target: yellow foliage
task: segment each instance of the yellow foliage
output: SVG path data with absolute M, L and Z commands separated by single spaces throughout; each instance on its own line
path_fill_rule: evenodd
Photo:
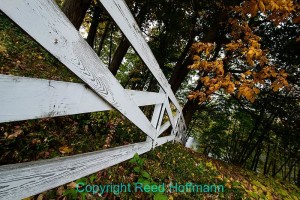
M 239 97 L 243 96 L 249 101 L 252 103 L 254 103 L 256 95 L 256 93 L 253 88 L 250 88 L 249 85 L 245 84 L 242 84 L 239 88 L 238 97 L 241 98 Z
M 286 79 L 282 77 L 278 77 L 271 85 L 272 88 L 274 92 L 280 91 L 278 90 L 282 88 L 284 87 L 287 87 L 288 85 L 288 83 Z
M 194 61 L 200 61 L 200 57 L 198 55 L 194 55 L 193 58 Z
M 210 78 L 207 76 L 203 77 L 202 76 L 201 80 L 205 86 L 208 86 L 210 83 Z
M 227 44 L 226 46 L 226 50 L 230 51 L 234 51 L 238 49 L 241 45 L 240 43 L 230 42 L 232 43 Z
M 234 92 L 235 88 L 235 84 L 232 82 L 228 82 L 227 85 L 227 87 L 225 88 L 228 93 L 231 94 Z
M 214 49 L 214 44 L 210 43 L 205 43 L 200 42 L 193 44 L 192 47 L 193 52 L 199 54 L 203 52 L 204 52 L 206 56 L 209 56 L 211 51 Z
M 265 12 L 265 6 L 263 2 L 264 1 L 259 0 L 261 1 L 258 1 L 260 11 L 263 12 Z
M 6 53 L 7 51 L 6 47 L 5 46 L 0 44 L 0 54 Z
M 73 148 L 67 146 L 63 146 L 59 148 L 59 151 L 63 154 L 67 153 L 71 153 L 73 150 Z
M 273 66 L 269 66 L 269 61 L 267 56 L 268 50 L 261 49 L 260 37 L 255 35 L 248 23 L 250 13 L 253 18 L 259 13 L 263 13 L 271 20 L 279 22 L 287 18 L 290 12 L 298 8 L 294 6 L 292 0 L 249 0 L 231 9 L 237 13 L 241 14 L 242 19 L 233 17 L 228 20 L 230 30 L 231 42 L 222 47 L 225 49 L 224 58 L 223 56 L 215 60 L 211 60 L 215 44 L 209 43 L 203 43 L 199 42 L 194 44 L 192 53 L 195 55 L 193 57 L 194 63 L 188 68 L 204 72 L 205 76 L 200 79 L 203 84 L 201 91 L 192 92 L 188 97 L 190 99 L 197 99 L 200 103 L 209 99 L 211 95 L 222 88 L 229 94 L 235 93 L 239 98 L 243 97 L 247 100 L 253 103 L 261 88 L 267 86 L 276 92 L 285 87 L 288 87 L 287 74 L 284 70 L 278 70 Z M 238 58 L 239 62 L 243 63 L 241 68 L 233 65 L 232 67 L 237 68 L 233 75 L 227 72 L 231 70 L 230 61 L 234 58 Z M 300 21 L 300 18 L 295 17 L 293 21 Z M 246 72 L 237 74 L 239 70 Z
M 259 94 L 260 92 L 261 91 L 257 88 L 253 88 L 253 90 L 255 94 Z
M 191 69 L 195 70 L 199 68 L 199 66 L 200 62 L 198 61 L 195 62 L 191 65 L 187 67 L 190 69 Z
M 253 66 L 254 65 L 254 61 L 252 60 L 257 59 L 259 59 L 262 55 L 262 50 L 260 49 L 258 49 L 252 46 L 251 45 L 247 52 L 245 52 L 247 61 L 250 66 Z
M 258 11 L 265 13 L 269 11 L 280 13 L 282 13 L 282 14 L 291 12 L 295 10 L 295 8 L 292 0 L 257 0 L 259 1 L 253 0 L 249 0 L 251 1 L 245 1 L 243 5 L 240 7 L 236 8 L 236 11 L 238 11 L 245 15 L 247 14 L 251 14 L 252 17 L 255 17 L 258 13 Z

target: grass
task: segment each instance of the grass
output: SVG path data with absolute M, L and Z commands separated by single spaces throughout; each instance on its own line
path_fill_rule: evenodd
M 205 157 L 203 155 L 186 148 L 180 144 L 176 144 L 168 143 L 136 158 L 119 164 L 86 177 L 80 179 L 65 185 L 26 199 L 29 200 L 41 198 L 48 199 L 180 199 L 235 199 L 287 199 L 296 200 L 300 198 L 300 189 L 289 183 L 284 183 L 272 178 L 261 176 L 253 172 L 235 166 L 229 165 L 223 162 Z M 131 184 L 131 192 L 114 193 L 109 191 L 102 194 L 92 194 L 92 192 L 82 193 L 77 192 L 75 184 L 79 182 L 92 185 L 127 184 Z M 175 183 L 182 184 L 191 183 L 199 185 L 224 185 L 224 192 L 182 191 L 184 192 L 169 191 L 170 184 L 176 185 Z M 134 191 L 134 182 L 141 182 L 145 184 L 154 184 L 158 185 L 165 184 L 166 189 L 163 193 Z

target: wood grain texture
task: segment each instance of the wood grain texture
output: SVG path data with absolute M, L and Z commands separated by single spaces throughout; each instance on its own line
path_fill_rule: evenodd
M 1 0 L 0 6 L 1 10 L 46 49 L 74 73 L 86 83 L 100 96 L 118 110 L 151 138 L 154 138 L 155 134 L 155 129 L 147 118 L 107 68 L 98 57 L 96 54 L 82 37 L 58 7 L 54 1 L 50 0 Z
M 162 103 L 160 104 L 156 104 L 152 115 L 151 122 L 151 123 L 157 130 L 158 131 L 157 127 L 158 125 L 159 118 L 160 118 L 162 114 L 163 104 L 167 98 L 167 97 L 163 91 L 164 90 L 160 89 L 159 94 L 162 94 L 164 97 L 164 99 Z
M 0 198 L 6 200 L 13 199 L 11 200 L 25 198 L 67 183 L 90 174 L 114 165 L 129 159 L 132 158 L 135 153 L 141 154 L 151 150 L 152 142 L 144 142 L 142 143 L 134 144 L 96 152 L 82 154 L 73 156 L 47 160 L 25 163 L 1 166 L 0 169 Z M 159 141 L 159 144 L 163 144 L 163 142 L 167 142 L 167 140 Z
M 184 144 L 185 144 L 188 138 L 186 134 L 186 127 L 184 119 L 182 115 L 181 115 L 178 120 L 178 124 L 175 126 L 177 126 L 176 129 L 177 131 L 175 133 L 175 140 Z
M 147 66 L 159 83 L 162 88 L 167 94 L 177 109 L 181 111 L 181 108 L 168 82 L 159 66 L 159 65 L 147 43 L 144 38 L 141 31 L 136 22 L 129 9 L 124 1 L 125 0 L 99 0 L 105 8 L 112 17 L 116 23 L 130 42 L 133 47 Z
M 177 111 L 175 116 L 174 119 L 174 127 L 176 128 L 173 128 L 174 132 L 173 130 L 173 134 L 176 134 L 179 130 L 179 122 L 181 118 L 182 114 L 178 111 Z
M 92 112 L 110 110 L 114 108 L 108 103 L 83 84 L 48 80 L 4 75 L 0 75 L 0 123 L 5 122 L 51 117 L 69 115 Z M 165 99 L 165 94 L 160 93 L 126 90 L 134 102 L 139 106 L 154 105 L 163 103 Z

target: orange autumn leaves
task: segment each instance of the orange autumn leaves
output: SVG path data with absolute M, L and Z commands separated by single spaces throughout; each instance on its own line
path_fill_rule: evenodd
M 245 1 L 243 7 L 235 7 L 237 8 L 235 9 L 240 10 L 243 8 L 243 13 L 246 14 L 250 13 L 252 16 L 256 16 L 258 14 L 258 10 L 259 11 L 264 13 L 268 11 L 284 13 L 289 13 L 293 11 L 294 11 L 294 4 L 292 0 L 247 0 L 249 1 Z
M 253 103 L 256 97 L 260 92 L 261 89 L 268 86 L 275 92 L 279 91 L 280 89 L 288 86 L 287 77 L 287 73 L 283 70 L 277 69 L 276 67 L 269 65 L 269 62 L 266 56 L 266 52 L 260 48 L 260 38 L 249 31 L 243 38 L 224 45 L 224 55 L 215 60 L 211 60 L 211 55 L 215 49 L 214 44 L 208 43 L 198 43 L 193 46 L 195 55 L 193 58 L 194 64 L 190 66 L 190 69 L 197 70 L 204 75 L 200 79 L 203 85 L 203 87 L 199 90 L 191 92 L 188 96 L 189 99 L 198 99 L 200 103 L 210 99 L 211 95 L 222 89 L 230 94 L 235 94 L 239 98 L 243 97 L 247 100 Z M 234 65 L 235 71 L 239 71 L 239 73 L 233 72 L 233 73 L 229 70 L 230 66 L 224 66 L 224 62 L 231 58 L 226 57 L 226 53 L 230 53 L 238 58 L 240 60 Z M 250 29 L 246 26 L 244 31 L 248 31 Z M 243 64 L 243 67 L 239 66 Z
M 279 72 L 276 72 L 276 68 L 275 67 L 265 66 L 261 71 L 257 72 L 248 70 L 247 72 L 241 74 L 240 76 L 240 80 L 235 82 L 241 83 L 237 89 L 237 96 L 239 99 L 242 95 L 246 99 L 252 103 L 256 100 L 255 99 L 256 95 L 260 93 L 260 88 L 262 88 L 266 86 L 266 82 L 267 82 L 271 83 L 269 85 L 274 92 L 278 92 L 279 90 L 280 89 L 288 86 L 288 83 L 286 79 L 287 77 L 287 72 L 286 74 L 284 70 L 279 70 Z
M 268 18 L 277 24 L 281 21 L 287 18 L 291 12 L 295 11 L 295 6 L 293 1 L 291 0 L 248 0 L 244 2 L 242 6 L 236 6 L 234 10 L 244 15 L 251 14 L 252 17 L 256 17 L 259 12 L 266 14 L 271 13 Z
M 268 86 L 275 92 L 279 91 L 280 89 L 288 86 L 287 77 L 287 73 L 283 70 L 268 65 L 268 61 L 262 50 L 261 50 L 256 42 L 250 41 L 250 46 L 246 49 L 247 44 L 231 43 L 225 45 L 226 51 L 239 51 L 243 57 L 245 63 L 247 63 L 249 69 L 244 72 L 239 73 L 235 73 L 235 77 L 231 72 L 225 72 L 223 59 L 209 61 L 200 58 L 201 54 L 205 57 L 209 57 L 212 50 L 214 49 L 212 44 L 208 44 L 205 49 L 206 44 L 202 43 L 197 43 L 194 47 L 200 47 L 201 51 L 194 50 L 199 54 L 194 56 L 194 64 L 190 66 L 190 69 L 197 70 L 205 75 L 200 78 L 200 80 L 204 86 L 199 90 L 191 92 L 188 96 L 189 99 L 198 99 L 200 103 L 201 103 L 209 99 L 212 94 L 222 89 L 230 94 L 236 94 L 238 98 L 244 97 L 247 100 L 253 103 L 256 97 L 260 92 L 261 88 Z M 256 70 L 260 68 L 262 70 Z
M 296 18 L 298 15 L 296 11 L 299 7 L 299 3 L 295 3 L 291 0 L 246 0 L 239 6 L 227 8 L 232 10 L 234 14 L 229 17 L 227 28 L 228 32 L 227 36 L 231 39 L 231 43 L 223 44 L 218 56 L 214 58 L 216 43 L 198 43 L 194 44 L 192 50 L 194 63 L 189 68 L 193 70 L 197 70 L 201 76 L 200 80 L 202 84 L 201 90 L 191 92 L 188 96 L 189 99 L 197 99 L 201 103 L 210 99 L 211 95 L 220 90 L 225 91 L 230 94 L 235 95 L 239 98 L 244 98 L 253 103 L 262 89 L 270 89 L 276 92 L 288 87 L 287 76 L 289 75 L 282 69 L 269 60 L 268 53 L 268 49 L 261 49 L 261 38 L 254 34 L 248 23 L 250 18 L 255 17 L 261 12 L 276 24 L 284 21 L 292 13 L 296 13 Z

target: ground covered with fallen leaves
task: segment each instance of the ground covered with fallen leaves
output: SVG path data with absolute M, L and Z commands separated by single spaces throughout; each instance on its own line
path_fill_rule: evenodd
M 270 177 L 265 177 L 250 171 L 245 170 L 235 166 L 229 165 L 223 162 L 205 157 L 201 154 L 189 149 L 178 143 L 169 143 L 140 156 L 136 156 L 129 161 L 124 162 L 112 167 L 62 186 L 32 197 L 27 198 L 27 200 L 38 199 L 133 199 L 189 199 L 193 200 L 198 199 L 286 199 L 300 199 L 300 189 L 294 185 L 287 183 L 281 182 Z M 156 184 L 160 185 L 164 183 L 166 190 L 163 192 L 139 192 L 141 191 L 122 192 L 118 194 L 113 192 L 107 192 L 102 194 L 89 192 L 77 192 L 76 186 L 83 183 L 93 185 L 126 184 L 130 183 L 133 187 L 133 182 L 141 182 L 145 184 Z M 223 192 L 197 192 L 189 191 L 179 192 L 169 190 L 168 185 L 177 183 L 182 184 L 190 183 L 197 184 L 225 185 Z

